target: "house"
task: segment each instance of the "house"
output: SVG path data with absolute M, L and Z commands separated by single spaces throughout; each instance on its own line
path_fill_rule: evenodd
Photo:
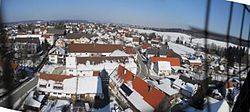
M 152 63 L 156 63 L 158 61 L 166 61 L 170 62 L 171 67 L 175 68 L 179 68 L 181 66 L 180 59 L 176 57 L 150 57 L 150 62 Z
M 39 38 L 16 38 L 14 39 L 9 39 L 10 45 L 11 43 L 11 48 L 16 52 L 14 56 L 17 58 L 24 57 L 31 57 L 29 56 L 34 55 L 39 52 L 38 49 L 39 51 L 38 47 L 40 46 L 40 42 Z
M 55 40 L 56 40 L 54 36 L 55 35 L 49 34 L 43 34 L 45 35 L 41 35 L 43 36 L 41 37 L 44 42 L 45 38 L 50 45 L 53 45 Z
M 86 100 L 94 100 L 95 97 L 103 98 L 102 88 L 102 84 L 101 80 L 99 76 L 76 76 L 51 74 L 41 73 L 39 75 L 39 80 L 37 85 L 37 89 L 41 92 L 45 92 L 44 93 L 49 95 L 49 97 L 64 98 L 71 99 L 69 98 L 73 98 L 77 97 L 75 96 L 76 94 L 78 98 Z
M 66 30 L 60 29 L 48 28 L 47 31 L 46 35 L 47 34 L 51 34 L 55 36 L 63 36 L 65 31 Z
M 50 63 L 59 64 L 64 64 L 65 62 L 65 50 L 60 47 L 56 47 L 52 48 L 49 52 L 48 58 L 49 56 L 49 61 Z
M 187 97 L 191 97 L 192 96 L 196 93 L 198 88 L 198 84 L 193 84 L 188 82 L 184 82 L 184 81 L 178 78 L 179 79 L 176 79 L 173 83 L 173 87 L 179 90 L 181 94 Z
M 116 50 L 114 51 L 108 56 L 113 57 L 129 57 L 131 55 L 129 55 L 123 51 L 119 50 Z
M 41 42 L 42 40 L 42 35 L 38 34 L 29 34 L 23 33 L 25 34 L 17 34 L 14 38 L 14 39 L 17 38 L 38 38 Z
M 143 43 L 141 47 L 141 52 L 143 52 L 143 53 L 147 51 L 145 50 L 152 48 L 151 44 L 147 43 Z
M 136 53 L 134 49 L 132 48 L 134 47 L 129 47 L 121 45 L 109 44 L 69 44 L 68 49 L 68 54 L 71 56 L 83 57 L 98 56 L 109 56 L 113 51 L 117 50 L 126 51 L 124 52 L 130 55 L 135 55 Z
M 139 45 L 140 39 L 139 37 L 133 37 L 132 43 L 134 44 L 132 45 Z
M 93 71 L 100 71 L 104 69 L 109 73 L 110 73 L 120 64 L 124 65 L 126 68 L 130 70 L 134 73 L 136 73 L 137 69 L 136 63 L 135 63 L 133 58 L 125 57 L 66 57 L 66 74 L 71 75 L 73 75 L 78 76 L 76 75 L 83 76 L 91 76 L 93 75 Z
M 35 91 L 31 91 L 27 97 L 24 103 L 24 109 L 28 110 L 39 111 L 43 106 L 44 104 L 45 106 L 45 102 L 46 100 L 45 95 L 40 95 Z
M 80 33 L 69 33 L 65 36 L 64 41 L 68 43 L 82 43 L 83 44 L 88 43 L 92 40 L 89 39 L 94 36 L 95 36 L 95 35 L 84 33 L 78 32 Z
M 166 76 L 171 74 L 171 67 L 170 62 L 166 61 L 157 61 L 157 62 L 152 64 L 151 66 L 151 70 L 152 69 L 160 76 Z
M 155 85 L 155 86 L 165 93 L 168 97 L 169 95 L 169 99 L 170 105 L 175 106 L 173 105 L 177 103 L 177 100 L 180 96 L 179 91 L 175 89 L 172 87 L 173 85 L 172 81 L 170 79 L 166 78 L 162 79 L 158 81 L 157 82 Z
M 157 111 L 167 111 L 169 108 L 170 107 L 168 97 L 161 91 L 154 86 L 148 83 L 141 79 L 136 75 L 122 66 L 118 66 L 117 71 L 112 73 L 110 76 L 111 82 L 111 84 L 114 89 L 119 91 L 119 94 L 122 94 L 123 96 L 129 103 L 132 107 L 134 109 L 138 111 L 146 112 Z
M 181 56 L 173 51 L 172 49 L 168 49 L 164 47 L 157 47 L 159 48 L 155 47 L 152 47 L 148 49 L 147 48 L 146 53 L 148 55 L 146 55 L 148 58 L 156 56 L 159 57 L 173 57 L 180 58 L 181 60 Z
M 188 60 L 188 61 L 192 68 L 197 68 L 201 66 L 202 65 L 202 61 L 198 59 L 194 60 Z

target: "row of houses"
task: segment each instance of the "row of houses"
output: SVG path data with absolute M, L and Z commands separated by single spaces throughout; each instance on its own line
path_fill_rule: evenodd
M 96 76 L 80 76 L 64 75 L 52 74 L 40 73 L 39 76 L 39 81 L 37 85 L 37 90 L 46 94 L 50 96 L 50 97 L 63 98 L 70 99 L 78 97 L 78 98 L 83 99 L 94 100 L 95 97 L 103 98 L 102 87 L 102 85 L 100 77 L 98 75 Z

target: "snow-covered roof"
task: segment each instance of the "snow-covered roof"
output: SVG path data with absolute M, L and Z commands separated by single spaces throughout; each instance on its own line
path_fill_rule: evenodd
M 191 63 L 202 63 L 202 61 L 198 59 L 196 60 L 187 60 Z
M 139 111 L 144 112 L 150 112 L 154 111 L 154 108 L 150 105 L 144 100 L 143 99 L 143 98 L 140 94 L 135 91 L 127 97 L 128 99 Z
M 25 103 L 25 105 L 33 107 L 40 108 L 42 99 L 43 99 L 45 95 L 39 95 L 36 101 L 33 97 L 34 93 L 34 91 L 31 91 L 27 97 Z
M 171 67 L 170 62 L 166 61 L 158 61 L 158 66 L 159 70 L 171 70 Z
M 210 107 L 209 111 L 210 109 L 210 112 L 230 112 L 230 108 L 227 102 L 225 101 L 227 100 L 222 100 L 220 101 L 210 97 L 208 97 L 208 102 Z M 201 112 L 208 112 L 208 107 L 207 107 Z
M 18 111 L 6 108 L 2 107 L 0 107 L 0 111 L 3 112 L 21 112 L 19 111 Z
M 101 80 L 100 78 L 96 76 L 92 76 L 88 77 L 89 76 L 85 76 L 83 77 L 75 77 L 67 79 L 66 78 L 63 82 L 63 93 L 75 94 L 77 92 L 77 94 L 81 94 L 92 93 L 97 94 L 95 93 L 102 94 L 102 85 Z M 77 87 L 77 91 L 76 90 Z
M 163 84 L 156 85 L 158 88 L 170 96 L 175 94 L 179 93 L 177 90 L 172 88 L 171 85 L 171 81 L 167 78 L 161 80 L 159 81 Z
M 130 56 L 123 51 L 120 50 L 116 50 L 114 51 L 109 55 L 112 57 L 127 57 Z
M 64 55 L 65 54 L 65 50 L 63 48 L 59 47 L 53 47 L 49 52 L 49 54 L 54 52 L 57 51 L 61 54 Z
M 196 84 L 194 85 L 190 83 L 187 83 L 181 80 L 181 79 L 177 79 L 172 83 L 175 85 L 172 85 L 178 88 L 182 88 L 182 89 L 187 91 L 191 93 L 192 93 L 197 89 L 198 85 Z

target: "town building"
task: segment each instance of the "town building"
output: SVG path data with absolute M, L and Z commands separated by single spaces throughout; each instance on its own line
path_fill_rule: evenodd
M 91 100 L 93 101 L 96 97 L 101 98 L 103 98 L 102 86 L 102 82 L 99 76 L 80 76 L 64 75 L 52 74 L 40 73 L 39 76 L 39 80 L 37 85 L 37 89 L 41 92 L 43 92 L 51 97 L 60 98 L 74 99 L 79 98 L 85 100 Z
M 52 48 L 49 52 L 49 56 L 48 54 L 49 60 L 50 63 L 59 64 L 65 64 L 65 57 L 66 53 L 64 49 L 60 47 L 56 47 Z
M 166 111 L 168 110 L 170 106 L 168 98 L 168 96 L 154 86 L 150 84 L 141 79 L 130 71 L 123 67 L 124 66 L 119 66 L 116 72 L 114 72 L 110 75 L 111 83 L 111 84 L 113 91 L 120 91 L 117 93 L 122 94 L 122 95 L 132 106 L 132 108 L 138 111 Z

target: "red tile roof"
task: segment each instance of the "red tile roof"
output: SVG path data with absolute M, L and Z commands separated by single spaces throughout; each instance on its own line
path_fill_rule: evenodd
M 230 88 L 238 86 L 237 85 L 237 83 L 235 82 L 229 81 L 225 83 L 225 88 Z
M 143 43 L 142 48 L 144 49 L 148 49 L 152 47 L 151 44 L 147 43 Z
M 136 76 L 130 71 L 123 67 L 124 66 L 119 65 L 118 70 L 118 75 L 123 79 L 125 83 L 129 81 L 132 81 L 133 89 L 137 91 L 142 97 L 143 95 L 143 99 L 154 108 L 158 108 L 159 104 L 161 103 L 165 96 L 165 94 L 159 90 L 147 83 L 143 80 L 141 79 L 137 76 Z M 149 87 L 151 87 L 151 91 L 149 91 Z M 126 70 L 126 74 L 125 72 Z M 134 77 L 136 78 L 133 78 Z
M 65 75 L 52 74 L 40 73 L 39 79 L 48 80 L 52 80 L 58 82 L 63 82 L 63 80 L 68 79 L 73 77 L 75 76 Z
M 19 65 L 15 63 L 11 63 L 11 68 L 15 70 L 18 66 Z
M 150 61 L 152 62 L 163 61 L 169 61 L 172 67 L 173 66 L 180 66 L 180 59 L 175 57 L 150 57 Z
M 89 52 L 94 53 L 108 53 L 112 52 L 116 50 L 120 50 L 124 51 L 129 54 L 132 54 L 136 52 L 133 51 L 133 47 L 126 47 L 122 45 L 108 44 L 70 44 L 68 47 L 68 51 L 71 53 Z

